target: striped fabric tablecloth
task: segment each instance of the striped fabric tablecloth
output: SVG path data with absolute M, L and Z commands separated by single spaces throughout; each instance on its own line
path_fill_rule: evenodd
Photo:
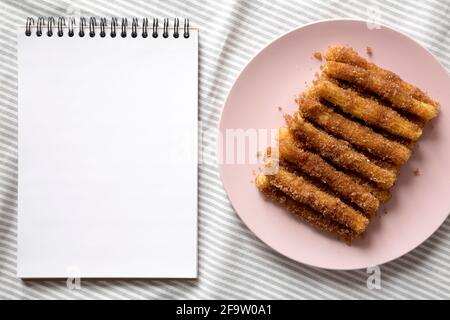
M 450 299 L 450 222 L 449 218 L 431 238 L 414 251 L 395 261 L 381 266 L 381 288 L 370 290 L 366 284 L 369 275 L 366 270 L 352 271 L 328 271 L 301 265 L 278 254 L 259 241 L 242 223 L 235 213 L 222 186 L 214 156 L 216 132 L 223 103 L 229 89 L 239 72 L 252 57 L 271 40 L 297 26 L 319 20 L 334 18 L 356 18 L 369 20 L 392 26 L 406 33 L 429 49 L 446 67 L 450 69 L 450 38 L 449 1 L 364 1 L 346 0 L 324 1 L 278 0 L 262 1 L 141 1 L 137 0 L 65 1 L 45 0 L 37 1 L 0 0 L 0 298 L 56 299 L 60 298 L 113 299 L 194 299 L 198 298 L 289 299 L 363 298 L 370 299 L 420 299 L 427 298 Z M 16 28 L 25 22 L 27 16 L 64 16 L 68 15 L 134 17 L 190 17 L 192 24 L 200 27 L 199 82 L 199 115 L 204 128 L 203 146 L 206 156 L 199 169 L 199 279 L 193 280 L 82 280 L 80 290 L 69 290 L 65 280 L 45 281 L 22 281 L 16 278 L 17 220 L 17 88 Z

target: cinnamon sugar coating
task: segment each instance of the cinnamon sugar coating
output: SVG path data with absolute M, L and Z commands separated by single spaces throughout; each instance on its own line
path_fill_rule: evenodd
M 394 184 L 401 167 L 409 158 L 428 121 L 438 114 L 439 103 L 430 98 L 425 92 L 405 81 L 391 71 L 383 69 L 361 57 L 353 49 L 346 47 L 332 47 L 324 56 L 327 61 L 322 70 L 322 74 L 315 79 L 311 88 L 297 96 L 298 111 L 292 115 L 285 115 L 287 126 L 278 129 L 278 149 L 268 148 L 265 166 L 272 168 L 275 163 L 278 170 L 269 170 L 257 176 L 255 182 L 256 186 L 265 198 L 281 206 L 291 213 L 323 231 L 333 233 L 348 243 L 358 238 L 366 231 L 373 216 L 377 214 L 380 204 L 389 200 L 391 196 L 390 189 Z

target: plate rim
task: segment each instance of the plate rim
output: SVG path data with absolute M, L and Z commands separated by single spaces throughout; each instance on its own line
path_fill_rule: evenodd
M 222 104 L 218 125 L 217 137 L 216 141 L 218 141 L 222 131 L 223 114 L 231 93 L 232 92 L 241 76 L 253 61 L 267 48 L 277 41 L 286 36 L 299 30 L 313 25 L 332 22 L 350 22 L 369 23 L 369 20 L 349 18 L 333 18 L 331 19 L 324 19 L 318 20 L 297 26 L 281 34 L 267 43 L 247 61 L 239 71 Z M 228 199 L 236 215 L 250 232 L 260 241 L 273 251 L 292 261 L 311 267 L 327 270 L 345 271 L 365 269 L 373 265 L 369 265 L 350 267 L 339 267 L 314 264 L 298 260 L 276 249 L 252 230 L 242 216 L 238 212 L 229 196 L 229 192 L 224 180 L 223 163 L 217 163 L 219 171 L 220 178 Z M 376 23 L 382 28 L 389 29 L 399 34 L 413 42 L 420 47 L 433 59 L 437 62 L 442 69 L 446 72 L 448 77 L 450 77 L 449 73 L 439 59 L 437 59 L 431 51 L 419 42 L 405 33 L 396 28 L 383 23 Z M 445 222 L 450 214 L 450 210 L 439 224 L 439 226 L 430 233 L 420 242 L 415 246 L 409 249 L 403 253 L 395 257 L 388 258 L 378 263 L 377 266 L 380 266 L 398 259 L 415 250 L 429 239 Z M 221 155 L 220 144 L 216 142 L 216 155 Z

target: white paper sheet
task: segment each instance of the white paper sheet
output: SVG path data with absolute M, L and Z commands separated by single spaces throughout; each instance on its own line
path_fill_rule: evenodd
M 87 277 L 116 278 L 180 277 L 195 278 L 197 274 L 197 53 L 198 33 L 193 29 L 190 38 L 117 38 L 83 37 L 25 37 L 22 29 L 18 36 L 19 98 L 19 111 L 18 272 L 19 278 Z

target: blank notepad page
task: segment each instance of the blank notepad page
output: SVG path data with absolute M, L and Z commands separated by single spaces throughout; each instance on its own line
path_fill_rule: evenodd
M 19 103 L 18 278 L 72 277 L 74 273 L 81 277 L 116 278 L 181 277 L 193 278 L 197 276 L 197 49 L 198 37 L 197 30 L 190 30 L 190 37 L 157 37 L 115 37 L 83 36 L 47 36 L 46 32 L 39 38 L 34 33 L 27 37 L 21 29 L 18 35 Z

